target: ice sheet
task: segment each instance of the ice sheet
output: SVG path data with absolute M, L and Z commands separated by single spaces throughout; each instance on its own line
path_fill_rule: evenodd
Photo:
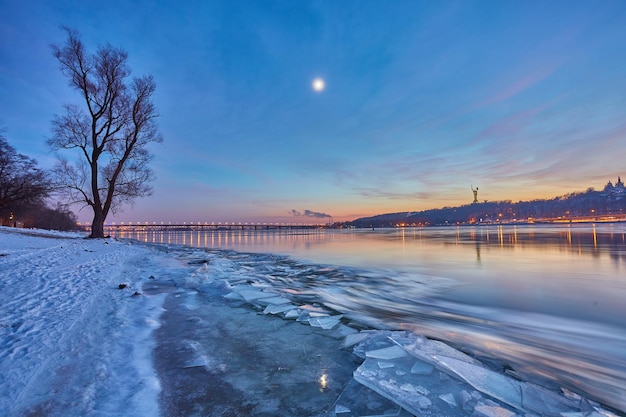
M 360 333 L 362 339 L 354 348 L 355 354 L 366 359 L 354 372 L 355 380 L 381 395 L 398 404 L 415 415 L 467 415 L 493 417 L 512 416 L 517 414 L 555 416 L 570 412 L 590 413 L 596 411 L 590 404 L 579 396 L 555 392 L 532 383 L 521 381 L 490 369 L 475 359 L 447 345 L 407 332 L 376 331 Z M 607 415 L 606 409 L 601 411 Z

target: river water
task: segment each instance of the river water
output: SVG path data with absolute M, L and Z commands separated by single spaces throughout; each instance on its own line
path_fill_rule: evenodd
M 581 224 L 577 225 L 535 225 L 381 229 L 377 230 L 206 231 L 121 233 L 118 237 L 131 238 L 150 243 L 180 244 L 197 247 L 259 254 L 259 260 L 268 253 L 287 255 L 296 269 L 316 270 L 313 280 L 310 273 L 276 277 L 275 286 L 292 292 L 315 293 L 321 302 L 351 318 L 376 328 L 405 329 L 450 343 L 495 364 L 524 379 L 564 387 L 586 394 L 622 411 L 626 410 L 626 237 L 626 224 Z

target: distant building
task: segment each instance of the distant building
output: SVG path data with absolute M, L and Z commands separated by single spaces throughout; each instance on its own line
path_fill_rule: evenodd
M 610 180 L 604 188 L 603 193 L 608 196 L 621 197 L 626 195 L 626 187 L 619 176 L 615 185 L 614 186 Z

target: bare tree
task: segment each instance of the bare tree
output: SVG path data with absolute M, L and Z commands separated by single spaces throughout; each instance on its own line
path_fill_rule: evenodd
M 35 160 L 19 153 L 9 144 L 3 135 L 3 130 L 0 125 L 0 218 L 8 218 L 11 212 L 16 214 L 31 207 L 43 205 L 46 198 L 49 194 L 51 190 L 51 183 L 47 174 L 42 170 L 38 168 Z
M 153 176 L 149 164 L 152 158 L 147 148 L 148 143 L 162 141 L 156 121 L 158 113 L 151 99 L 156 87 L 153 76 L 145 76 L 129 79 L 130 71 L 127 65 L 127 51 L 108 45 L 100 46 L 94 54 L 87 53 L 77 31 L 64 28 L 68 36 L 66 43 L 62 46 L 52 45 L 53 53 L 59 62 L 61 71 L 69 80 L 70 86 L 79 92 L 84 106 L 64 105 L 65 114 L 53 118 L 53 137 L 47 142 L 53 150 L 75 150 L 79 154 L 74 162 L 60 157 L 54 172 L 58 186 L 71 203 L 79 203 L 91 207 L 94 213 L 90 237 L 95 238 L 104 237 L 104 223 L 109 212 L 114 211 L 124 203 L 132 203 L 135 198 L 149 195 L 152 190 L 149 184 Z

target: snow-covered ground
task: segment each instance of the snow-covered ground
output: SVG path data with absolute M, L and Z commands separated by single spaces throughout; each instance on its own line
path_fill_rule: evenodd
M 160 262 L 159 255 L 143 247 L 112 240 L 89 240 L 80 235 L 1 228 L 0 233 L 0 415 L 17 416 L 62 416 L 103 415 L 158 416 L 157 400 L 160 388 L 151 360 L 154 343 L 151 334 L 158 322 L 163 297 L 132 296 Z M 120 291 L 119 283 L 126 283 L 129 287 Z
M 496 371 L 446 344 L 403 331 L 364 330 L 337 312 L 310 301 L 316 297 L 303 289 L 278 291 L 271 283 L 280 274 L 290 275 L 300 266 L 290 263 L 271 265 L 271 255 L 262 264 L 236 253 L 167 246 L 155 246 L 114 239 L 91 240 L 77 234 L 0 228 L 0 416 L 169 416 L 304 415 L 349 417 L 369 415 L 530 416 L 598 417 L 615 415 L 596 403 L 569 390 L 535 385 Z

